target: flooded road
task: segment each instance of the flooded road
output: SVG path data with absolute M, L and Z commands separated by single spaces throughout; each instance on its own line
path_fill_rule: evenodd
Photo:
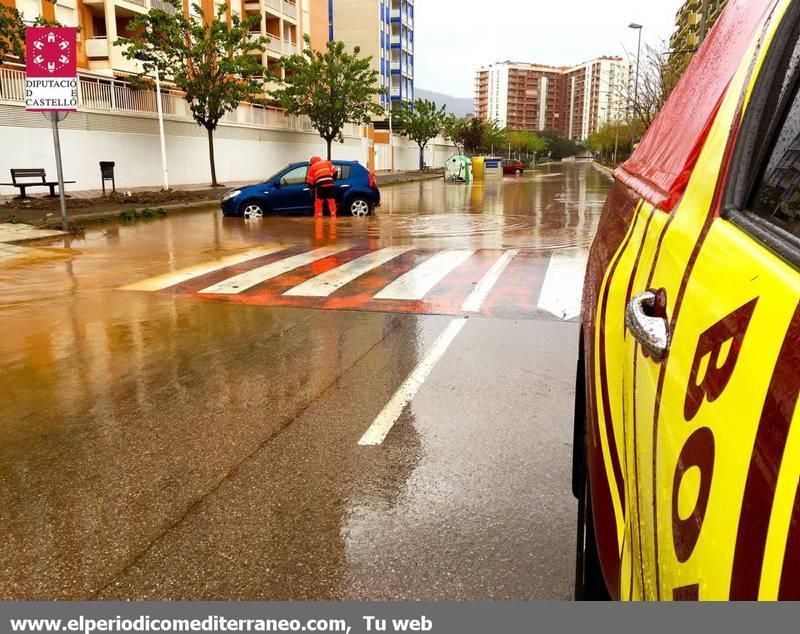
M 52 255 L 0 268 L 0 435 L 0 599 L 566 599 L 572 595 L 575 506 L 570 490 L 573 389 L 581 270 L 610 182 L 597 168 L 584 165 L 551 165 L 523 177 L 469 186 L 430 181 L 386 187 L 376 216 L 364 219 L 266 218 L 254 221 L 222 217 L 216 207 L 134 224 L 91 227 L 83 239 L 36 244 Z

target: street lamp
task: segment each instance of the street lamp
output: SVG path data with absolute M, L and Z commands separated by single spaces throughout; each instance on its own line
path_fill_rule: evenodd
M 628 28 L 638 30 L 638 38 L 637 57 L 635 81 L 635 95 L 634 104 L 635 110 L 634 114 L 636 117 L 639 105 L 638 101 L 639 93 L 639 77 L 640 65 L 641 43 L 643 25 L 635 23 L 630 23 Z

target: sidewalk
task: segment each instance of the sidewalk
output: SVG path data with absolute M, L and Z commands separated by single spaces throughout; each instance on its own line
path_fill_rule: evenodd
M 177 185 L 168 193 L 150 187 L 128 188 L 119 188 L 114 196 L 102 197 L 102 190 L 68 191 L 67 206 L 70 223 L 87 224 L 103 219 L 115 218 L 125 210 L 141 211 L 148 208 L 164 209 L 170 212 L 183 212 L 218 202 L 227 191 L 254 183 L 247 182 L 226 182 L 224 187 L 210 188 L 207 184 Z M 0 200 L 0 223 L 9 220 L 49 227 L 60 226 L 60 211 L 58 198 L 34 197 L 26 204 L 11 196 L 2 196 Z M 443 170 L 426 172 L 400 172 L 377 174 L 376 181 L 380 187 L 403 183 L 442 178 Z M 126 200 L 128 193 L 130 200 Z
M 0 223 L 0 266 L 6 266 L 31 261 L 38 261 L 63 257 L 69 253 L 65 249 L 39 248 L 19 245 L 19 243 L 51 237 L 65 235 L 60 231 L 38 229 L 25 224 L 14 224 Z

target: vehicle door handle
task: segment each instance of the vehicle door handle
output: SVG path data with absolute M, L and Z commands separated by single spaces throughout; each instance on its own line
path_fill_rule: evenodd
M 646 356 L 650 356 L 656 361 L 663 361 L 670 343 L 669 326 L 666 316 L 666 296 L 664 291 L 654 291 L 650 290 L 633 297 L 627 305 L 625 323 L 632 336 L 640 343 Z

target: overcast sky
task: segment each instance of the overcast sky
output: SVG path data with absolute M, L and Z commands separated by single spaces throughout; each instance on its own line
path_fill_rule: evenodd
M 644 26 L 643 41 L 653 44 L 669 38 L 674 28 L 674 17 L 684 0 L 415 0 L 415 86 L 459 97 L 473 97 L 473 87 L 476 68 L 484 64 L 508 60 L 556 65 L 572 65 L 603 55 L 623 55 L 626 48 L 631 51 L 636 50 L 636 33 L 626 27 L 633 21 Z

